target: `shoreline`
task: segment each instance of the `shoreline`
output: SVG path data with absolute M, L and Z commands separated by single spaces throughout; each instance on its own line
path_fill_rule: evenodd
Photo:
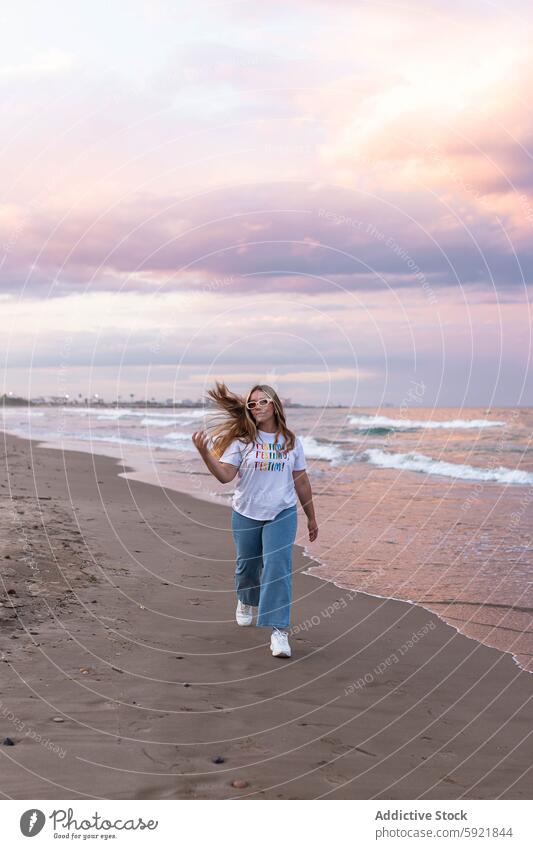
M 439 620 L 465 638 L 485 646 L 479 638 L 464 634 L 460 631 L 459 627 L 450 622 L 439 613 L 426 606 L 421 602 L 410 599 L 402 599 L 394 596 L 384 595 L 380 595 L 377 593 L 369 593 L 363 590 L 355 589 L 351 590 L 338 583 L 332 578 L 324 578 L 314 575 L 308 570 L 312 569 L 314 565 L 310 565 L 308 569 L 301 573 L 312 577 L 316 577 L 331 583 L 339 589 L 350 591 L 354 593 L 365 594 L 375 599 L 381 599 L 387 601 L 396 601 L 416 606 L 437 617 Z M 503 654 L 509 655 L 519 670 L 529 675 L 533 674 L 533 670 L 529 670 L 523 667 L 518 660 L 517 656 L 510 651 L 503 650 L 493 646 L 488 646 Z M 303 545 L 304 555 L 313 559 L 305 550 Z M 484 606 L 481 601 L 478 606 Z M 324 565 L 322 560 L 319 565 Z
M 10 535 L 8 560 L 1 560 L 3 612 L 15 598 L 23 615 L 0 622 L 6 683 L 0 698 L 3 737 L 12 736 L 16 746 L 3 748 L 6 756 L 2 790 L 10 798 L 272 798 L 530 798 L 527 734 L 531 724 L 531 679 L 509 654 L 465 636 L 421 605 L 342 588 L 305 571 L 317 563 L 298 542 L 294 551 L 293 657 L 287 661 L 274 660 L 268 650 L 263 628 L 239 628 L 234 624 L 233 546 L 228 529 L 229 506 L 121 476 L 132 468 L 105 455 L 36 446 L 43 441 L 3 433 L 9 470 L 2 473 L 4 505 L 18 503 L 20 519 L 44 581 L 29 573 L 36 594 L 21 585 L 6 599 L 5 590 L 20 577 L 25 580 L 21 540 Z M 66 752 L 62 758 L 37 741 L 38 734 Z M 20 731 L 6 720 L 6 708 L 18 718 Z M 40 638 L 22 645 L 19 631 Z M 240 790 L 231 785 L 235 779 L 249 782 Z
M 192 493 L 169 483 L 163 484 L 155 478 L 154 474 L 144 471 L 142 461 L 137 466 L 125 465 L 121 457 L 109 446 L 109 453 L 98 455 L 111 458 L 125 467 L 119 474 L 127 480 L 143 482 L 155 486 L 162 486 L 177 493 L 188 494 L 197 499 L 212 504 L 227 506 L 219 495 L 217 498 L 213 492 L 210 497 L 203 495 L 199 491 Z M 367 595 L 376 599 L 380 599 L 403 602 L 417 606 L 435 615 L 445 624 L 456 630 L 460 634 L 468 638 L 509 655 L 517 667 L 522 671 L 533 674 L 533 669 L 528 669 L 520 662 L 518 654 L 524 654 L 484 641 L 479 636 L 472 636 L 461 631 L 461 626 L 456 625 L 438 611 L 417 600 L 365 591 Z M 346 591 L 361 592 L 363 591 L 345 586 L 334 578 L 319 572 L 315 575 L 311 570 L 316 566 L 319 571 L 321 567 L 329 568 L 329 563 L 309 551 L 308 542 L 297 544 L 302 551 L 303 556 L 310 560 L 309 569 L 302 573 L 329 582 L 339 589 Z M 59 445 L 49 440 L 43 440 L 38 438 L 29 440 L 38 443 L 40 447 L 45 447 L 57 451 L 78 451 L 91 455 L 95 453 L 75 444 L 75 440 L 70 440 L 72 447 L 64 449 Z M 480 601 L 478 607 L 492 606 L 490 602 Z M 129 463 L 135 463 L 135 458 L 130 458 Z M 21 439 L 28 439 L 28 437 L 16 436 Z M 498 626 L 493 626 L 493 630 L 498 630 Z M 462 626 L 470 624 L 466 621 Z M 302 510 L 298 504 L 299 513 Z

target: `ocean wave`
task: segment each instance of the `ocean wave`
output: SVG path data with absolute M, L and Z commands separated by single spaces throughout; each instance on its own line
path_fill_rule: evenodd
M 167 441 L 152 439 L 125 437 L 113 437 L 103 436 L 98 438 L 104 442 L 112 442 L 130 444 L 135 444 L 150 450 L 154 450 L 170 451 L 174 450 L 197 451 L 191 439 L 187 438 L 178 446 L 173 444 L 174 440 Z M 165 435 L 165 440 L 168 438 Z
M 379 467 L 421 472 L 466 480 L 487 481 L 494 481 L 499 483 L 520 484 L 533 484 L 533 473 L 501 466 L 493 469 L 478 468 L 465 464 L 459 464 L 437 460 L 425 455 L 414 452 L 404 453 L 390 453 L 377 448 L 373 448 L 362 451 L 360 457 Z
M 172 413 L 172 417 L 178 419 L 191 419 L 202 418 L 206 415 L 208 411 L 204 409 L 191 409 L 190 410 L 177 413 L 175 412 Z
M 343 460 L 343 452 L 339 447 L 331 443 L 323 442 L 319 442 L 311 436 L 306 435 L 301 437 L 306 458 L 312 459 L 325 460 L 335 465 Z
M 27 407 L 16 406 L 10 407 L 4 407 L 0 406 L 0 411 L 6 416 L 19 416 L 23 415 L 35 417 L 41 417 L 45 415 L 43 411 L 37 411 L 31 408 Z
M 92 433 L 65 433 L 61 435 L 53 432 L 46 434 L 39 434 L 39 440 L 45 440 L 61 444 L 64 442 L 72 442 L 105 443 L 116 445 L 133 445 L 148 450 L 158 450 L 167 451 L 178 450 L 178 446 L 172 444 L 174 440 L 167 442 L 160 440 L 146 439 L 146 437 L 135 437 L 109 434 L 99 435 Z M 195 447 L 189 437 L 185 436 L 184 444 L 179 445 L 179 451 L 196 451 Z M 19 434 L 28 437 L 26 432 Z M 186 444 L 190 441 L 190 445 Z
M 177 420 L 174 416 L 167 416 L 155 417 L 147 416 L 142 418 L 139 424 L 150 427 L 168 427 L 175 426 L 181 420 Z
M 165 426 L 175 424 L 179 422 L 189 423 L 204 417 L 206 411 L 202 409 L 192 408 L 186 411 L 173 412 L 166 414 L 160 410 L 149 411 L 145 410 L 141 411 L 127 408 L 112 408 L 107 409 L 99 407 L 89 407 L 79 408 L 63 407 L 60 411 L 72 414 L 87 416 L 95 416 L 97 420 L 112 420 L 141 417 L 141 424 L 149 424 L 155 426 Z
M 447 421 L 435 421 L 400 419 L 394 419 L 384 416 L 363 416 L 347 416 L 347 424 L 361 430 L 370 430 L 377 433 L 382 433 L 391 430 L 414 430 L 422 428 L 427 429 L 467 429 L 504 426 L 506 422 L 493 420 L 479 419 L 470 420 L 460 419 L 455 419 Z
M 172 432 L 165 435 L 165 439 L 169 440 L 178 441 L 185 441 L 193 445 L 192 441 L 191 434 L 179 432 Z
M 104 418 L 118 418 L 125 410 L 115 408 L 111 409 L 107 409 L 100 407 L 74 407 L 64 406 L 62 407 L 55 407 L 51 410 L 58 410 L 62 413 L 87 416 L 94 415 Z

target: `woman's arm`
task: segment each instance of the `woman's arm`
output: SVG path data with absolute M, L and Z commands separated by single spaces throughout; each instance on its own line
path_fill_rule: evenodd
M 318 535 L 318 527 L 315 516 L 311 484 L 308 477 L 306 470 L 300 470 L 292 472 L 296 492 L 308 519 L 309 540 L 314 541 Z
M 228 463 L 222 463 L 208 447 L 209 438 L 206 431 L 195 431 L 192 436 L 192 440 L 210 472 L 222 483 L 227 483 L 234 479 L 238 471 L 238 467 Z

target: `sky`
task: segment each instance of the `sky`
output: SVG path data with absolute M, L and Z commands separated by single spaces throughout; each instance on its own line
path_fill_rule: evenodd
M 1 166 L 0 209 L 0 353 L 4 364 L 2 393 L 117 398 L 199 398 L 217 379 L 242 392 L 257 382 L 272 384 L 282 397 L 299 403 L 371 406 L 403 403 L 415 384 L 423 389 L 424 406 L 462 407 L 533 405 L 530 300 L 533 264 L 533 118 L 528 97 L 533 68 L 530 6 L 523 2 L 365 2 L 338 0 L 205 2 L 52 0 L 45 4 L 23 0 L 0 11 Z

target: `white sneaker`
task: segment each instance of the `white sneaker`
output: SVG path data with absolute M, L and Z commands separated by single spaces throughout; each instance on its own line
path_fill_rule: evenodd
M 238 625 L 243 626 L 248 626 L 252 624 L 253 616 L 253 606 L 245 604 L 239 600 L 238 601 L 236 611 L 236 621 Z
M 291 657 L 291 651 L 288 639 L 288 632 L 274 628 L 272 632 L 270 645 L 273 656 L 278 657 Z

